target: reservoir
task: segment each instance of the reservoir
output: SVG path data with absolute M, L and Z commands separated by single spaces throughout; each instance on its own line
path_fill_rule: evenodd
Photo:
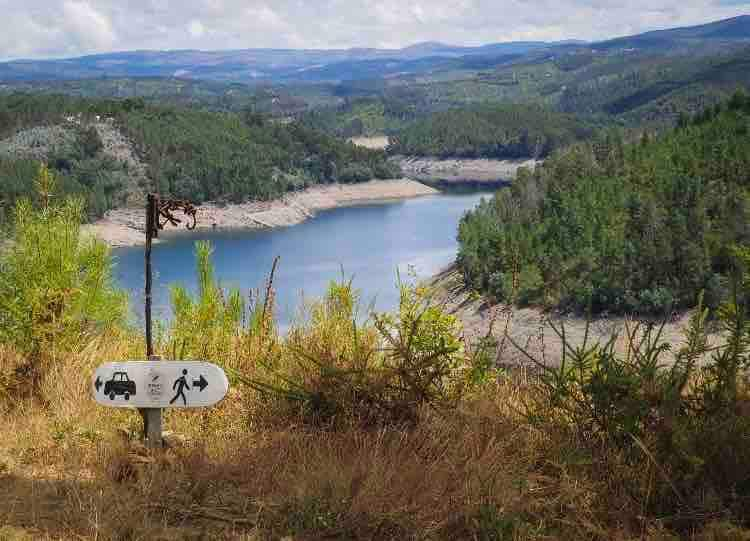
M 154 319 L 170 318 L 169 285 L 178 282 L 194 292 L 197 288 L 194 249 L 196 240 L 209 240 L 214 247 L 213 259 L 216 277 L 224 287 L 239 287 L 246 298 L 252 288 L 264 288 L 275 257 L 281 257 L 274 281 L 277 319 L 282 329 L 288 328 L 303 300 L 322 296 L 331 280 L 353 278 L 354 287 L 361 292 L 361 311 L 365 315 L 372 303 L 377 311 L 391 311 L 398 303 L 397 272 L 406 281 L 412 272 L 419 278 L 428 277 L 454 261 L 457 248 L 457 226 L 464 213 L 476 206 L 481 198 L 492 194 L 482 193 L 430 195 L 411 199 L 363 204 L 324 211 L 307 221 L 291 227 L 259 230 L 236 230 L 184 232 L 161 235 L 162 242 L 153 246 L 154 290 Z M 128 290 L 133 311 L 139 320 L 143 319 L 144 255 L 143 247 L 114 249 L 116 265 L 115 274 L 120 286 Z

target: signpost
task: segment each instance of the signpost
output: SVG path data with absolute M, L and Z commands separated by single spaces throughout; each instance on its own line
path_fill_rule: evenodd
M 132 407 L 152 409 L 171 408 L 189 408 L 206 407 L 216 404 L 226 396 L 229 386 L 227 377 L 221 368 L 208 362 L 188 361 L 164 361 L 152 362 L 137 361 L 107 363 L 98 368 L 92 378 L 92 392 L 95 399 L 100 405 L 123 408 Z
M 183 222 L 174 215 L 174 211 L 181 211 L 189 220 L 186 224 L 187 229 L 195 229 L 197 209 L 189 201 L 162 199 L 156 194 L 148 194 L 146 211 L 145 288 L 146 355 L 149 361 L 113 363 L 102 365 L 95 373 L 92 387 L 95 400 L 103 405 L 113 407 L 137 407 L 143 419 L 145 443 L 150 447 L 156 448 L 163 446 L 161 409 L 167 407 L 204 407 L 217 403 L 227 394 L 228 381 L 223 371 L 218 367 L 209 363 L 195 362 L 162 362 L 158 355 L 154 355 L 152 333 L 152 267 L 151 263 L 152 241 L 167 223 L 177 227 Z

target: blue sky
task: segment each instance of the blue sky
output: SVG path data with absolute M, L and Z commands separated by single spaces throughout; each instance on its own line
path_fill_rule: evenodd
M 400 47 L 422 41 L 438 41 L 468 45 L 517 40 L 601 39 L 661 28 L 701 23 L 750 12 L 750 0 L 603 0 L 269 0 L 0 0 L 0 59 L 61 57 L 118 50 L 147 49 L 220 49 L 266 47 L 291 48 Z

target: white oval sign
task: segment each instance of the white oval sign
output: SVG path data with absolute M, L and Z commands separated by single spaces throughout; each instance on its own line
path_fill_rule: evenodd
M 190 408 L 211 406 L 223 399 L 228 391 L 228 380 L 222 368 L 210 363 L 194 361 L 138 361 L 134 362 L 116 362 L 104 364 L 97 369 L 92 380 L 92 389 L 95 400 L 102 405 L 112 407 L 162 408 Z

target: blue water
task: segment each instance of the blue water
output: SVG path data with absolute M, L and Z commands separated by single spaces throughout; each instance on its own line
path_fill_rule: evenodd
M 191 233 L 162 234 L 163 242 L 153 246 L 154 285 L 154 318 L 169 319 L 171 312 L 169 306 L 169 284 L 180 283 L 196 291 L 194 244 L 196 240 L 210 240 L 215 248 L 213 258 L 217 277 L 224 286 L 240 287 L 246 295 L 251 288 L 263 288 L 275 257 L 281 256 L 275 279 L 277 316 L 282 328 L 286 328 L 299 309 L 302 298 L 320 297 L 331 280 L 340 278 L 342 269 L 347 278 L 353 276 L 355 288 L 360 289 L 363 310 L 373 303 L 378 311 L 387 311 L 397 306 L 398 294 L 395 285 L 398 270 L 404 278 L 413 270 L 419 278 L 432 275 L 455 259 L 457 225 L 462 215 L 489 194 L 443 194 L 412 199 L 345 207 L 322 212 L 314 218 L 295 226 L 266 230 L 203 231 Z M 141 322 L 143 309 L 144 255 L 142 247 L 115 249 L 117 281 L 130 292 L 133 311 Z

